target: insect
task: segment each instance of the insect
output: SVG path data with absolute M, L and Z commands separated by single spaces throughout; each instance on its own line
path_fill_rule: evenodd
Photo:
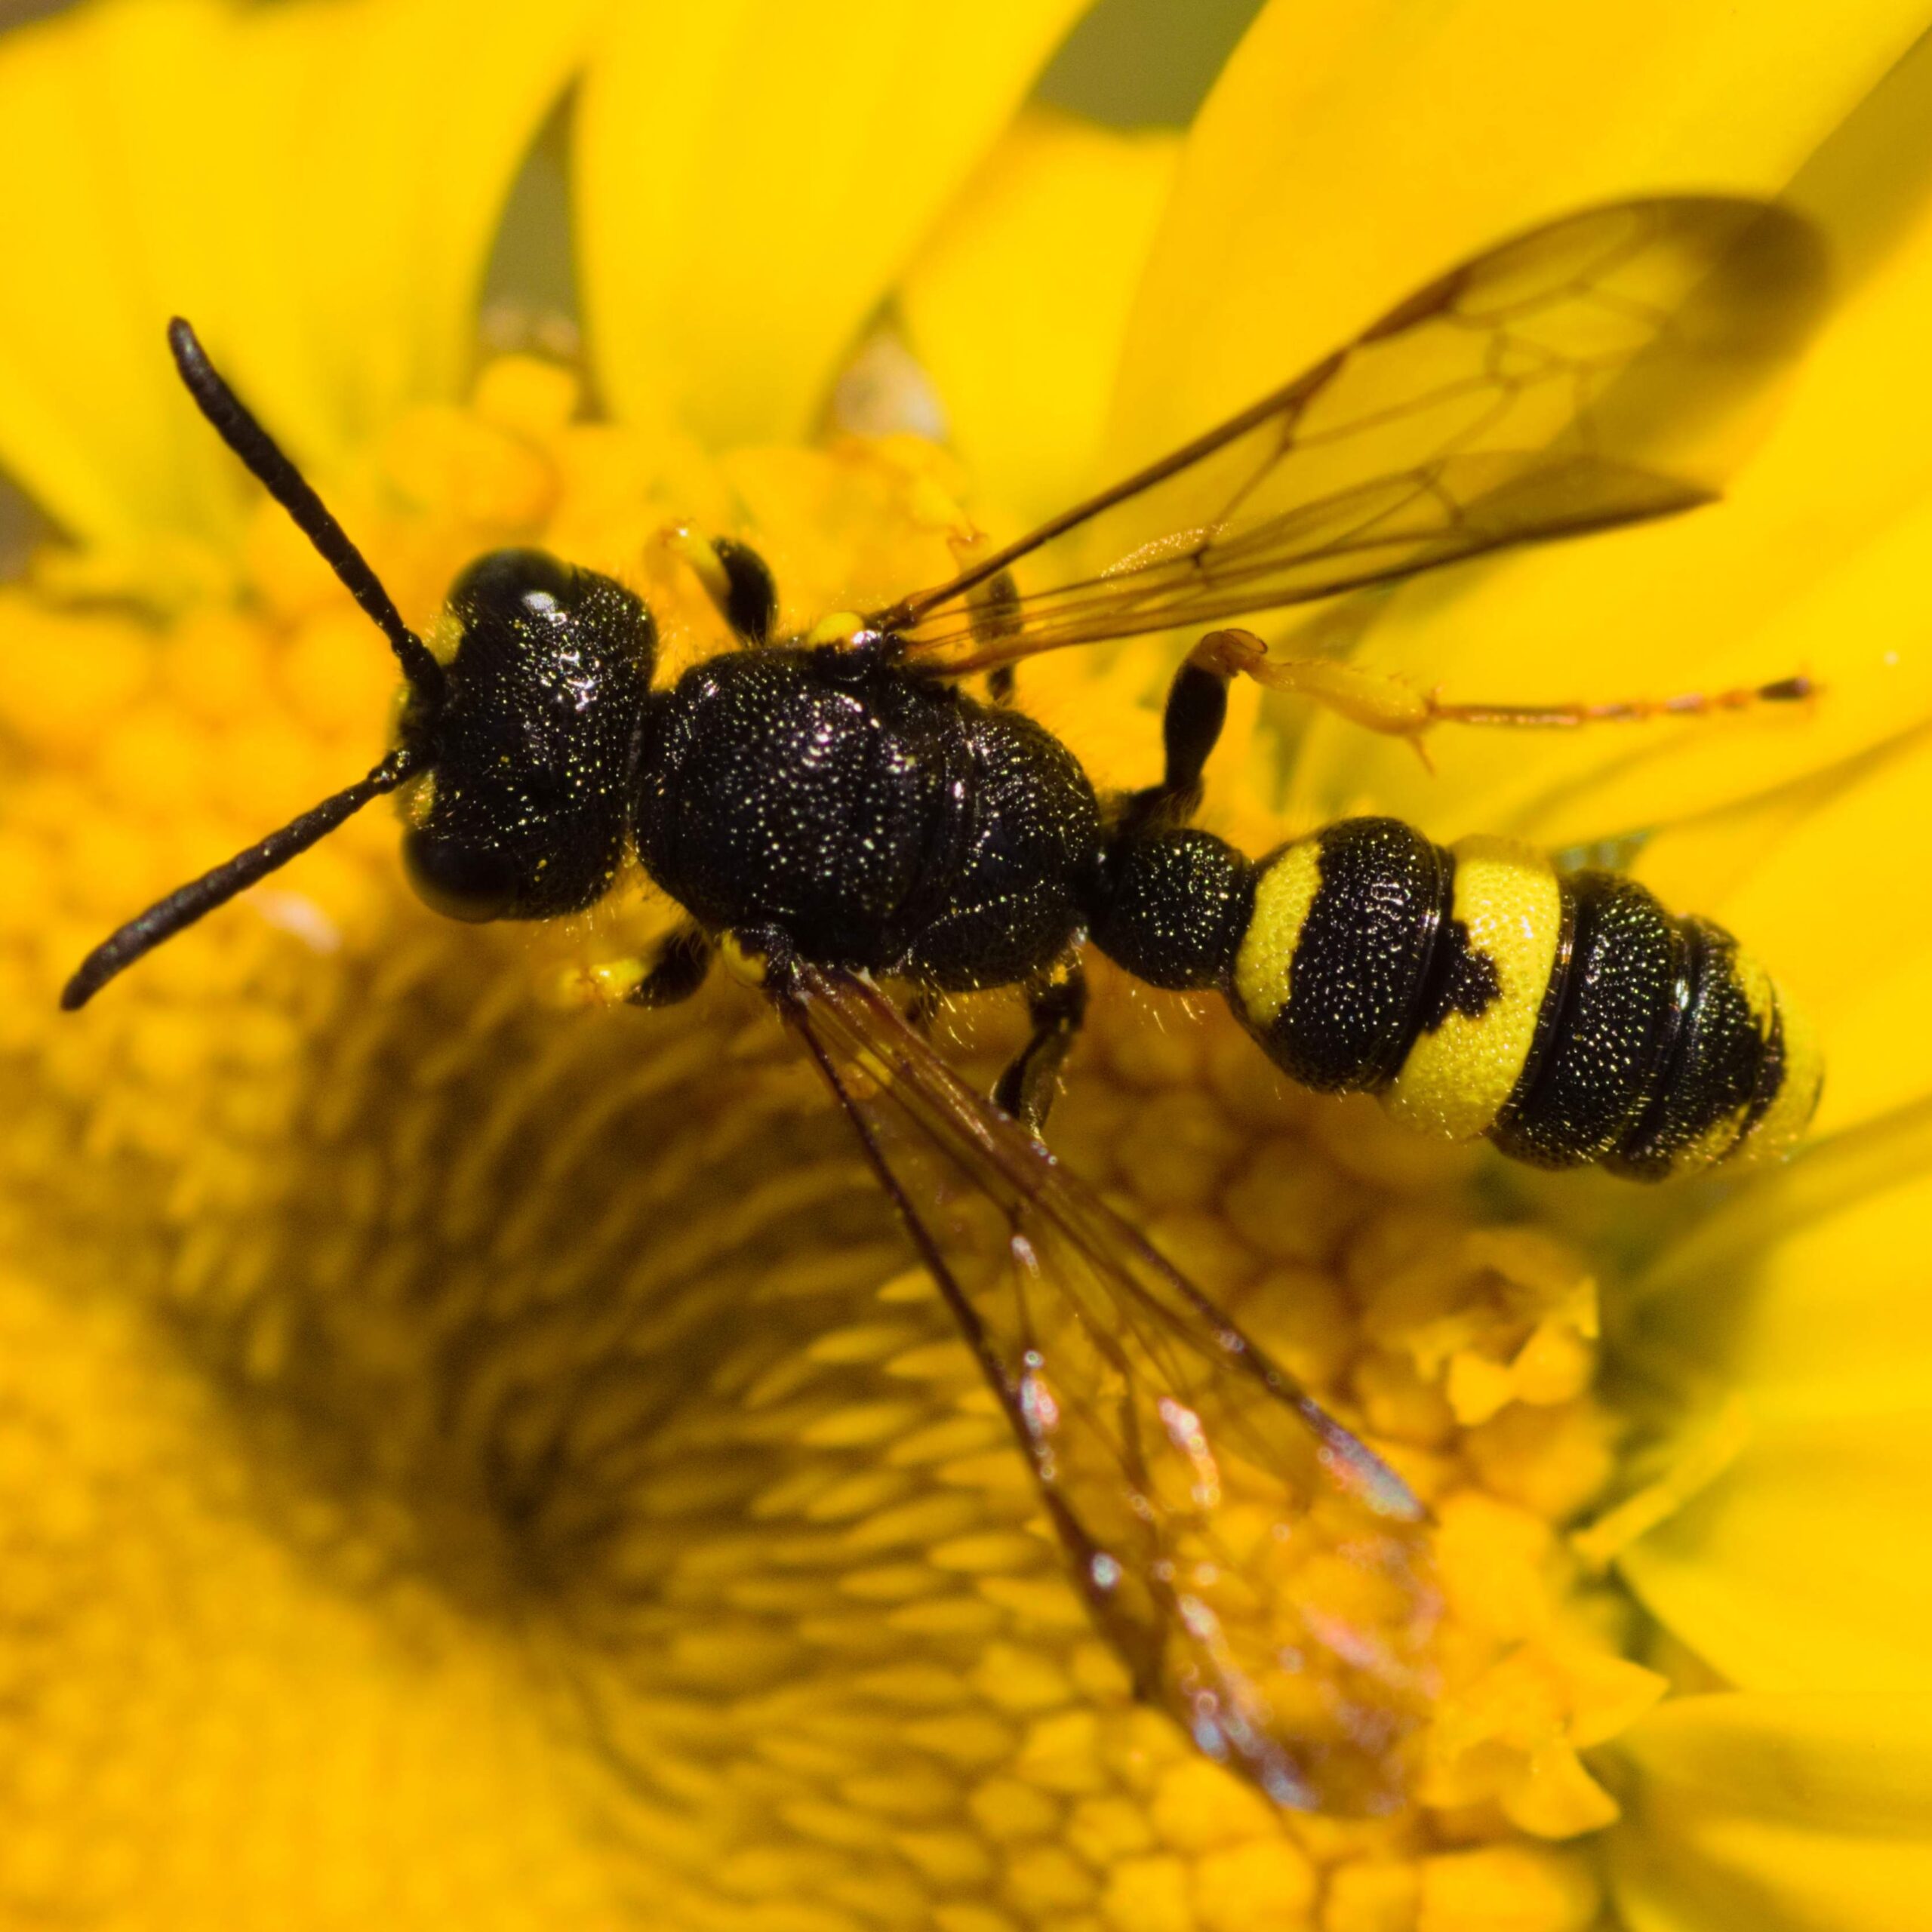
M 1402 577 L 1512 545 L 1669 513 L 1710 499 L 1698 440 L 1794 349 L 1817 303 L 1817 247 L 1797 219 L 1756 202 L 1688 196 L 1620 205 L 1558 220 L 1469 260 L 1235 419 L 934 589 L 776 641 L 772 579 L 752 551 L 722 541 L 705 553 L 712 590 L 745 645 L 655 690 L 651 615 L 621 583 L 530 549 L 485 555 L 452 588 L 447 658 L 414 634 L 343 529 L 177 320 L 170 343 L 194 400 L 390 640 L 407 684 L 394 749 L 363 778 L 137 916 L 88 955 L 63 995 L 74 1009 L 136 960 L 391 792 L 401 798 L 405 870 L 429 905 L 460 920 L 539 919 L 583 911 L 607 894 L 629 851 L 688 918 L 635 973 L 629 998 L 661 1006 L 691 994 L 718 955 L 762 986 L 825 1077 L 1007 1414 L 1092 1614 L 1147 1697 L 1283 1804 L 1371 1812 L 1397 1804 L 1429 1702 L 1434 1619 L 1425 1513 L 1402 1482 L 1060 1164 L 1035 1137 L 1084 1010 L 1083 943 L 1158 986 L 1220 990 L 1268 1054 L 1306 1085 L 1379 1092 L 1407 1118 L 1548 1166 L 1596 1163 L 1654 1179 L 1792 1139 L 1816 1098 L 1817 1063 L 1770 981 L 1716 926 L 1669 914 L 1635 882 L 1491 839 L 1443 850 L 1392 819 L 1347 819 L 1257 859 L 1190 823 L 1235 675 L 1306 693 L 1391 731 L 1451 721 L 1566 724 L 1644 706 L 1458 709 L 1413 698 L 1334 663 L 1275 660 L 1251 632 L 1218 627 L 1193 646 L 1170 690 L 1160 783 L 1104 801 L 1062 743 L 1007 703 L 977 701 L 956 681 L 1049 649 L 1224 620 Z M 1028 1001 L 1032 1033 L 987 1100 L 948 1067 L 873 980 L 896 975 L 928 992 L 1017 986 Z M 1798 695 L 1794 680 L 1703 705 Z

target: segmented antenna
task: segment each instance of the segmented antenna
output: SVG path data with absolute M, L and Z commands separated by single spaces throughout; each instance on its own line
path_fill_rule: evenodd
M 63 989 L 60 1004 L 64 1011 L 78 1010 L 113 977 L 149 952 L 313 845 L 373 799 L 395 789 L 423 761 L 420 755 L 406 746 L 398 748 L 361 780 L 326 799 L 229 860 L 165 897 L 121 928 L 89 953 Z
M 63 1010 L 78 1010 L 112 978 L 155 947 L 315 844 L 374 798 L 391 792 L 432 761 L 426 747 L 426 726 L 444 701 L 447 684 L 442 667 L 402 617 L 368 561 L 284 452 L 212 366 L 190 325 L 177 317 L 168 325 L 168 341 L 180 376 L 203 415 L 303 533 L 361 608 L 388 638 L 414 695 L 414 730 L 405 724 L 404 742 L 361 780 L 334 794 L 216 868 L 174 891 L 122 926 L 88 955 L 61 992 Z
M 167 327 L 169 344 L 182 379 L 204 416 L 309 540 L 363 611 L 387 636 L 411 688 L 425 703 L 433 707 L 444 695 L 443 667 L 408 626 L 368 561 L 297 469 L 210 362 L 191 325 L 177 316 Z

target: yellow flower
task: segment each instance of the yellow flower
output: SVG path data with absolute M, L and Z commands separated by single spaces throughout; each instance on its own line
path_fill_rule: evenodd
M 81 10 L 0 41 L 0 461 L 68 539 L 0 595 L 0 1922 L 1577 1932 L 1916 1924 L 1932 1863 L 1922 1484 L 1932 899 L 1912 869 L 1932 663 L 1921 641 L 1932 304 L 1915 7 L 1269 8 L 1184 143 L 1017 110 L 1071 2 L 478 8 L 453 0 L 146 0 Z M 1104 980 L 1054 1136 L 1211 1292 L 1401 1462 L 1433 1505 L 1447 1609 L 1439 1703 L 1415 1807 L 1368 1823 L 1285 1816 L 1137 1706 L 1038 1531 L 1005 1426 L 801 1066 L 740 989 L 651 1016 L 559 1009 L 571 969 L 623 952 L 666 917 L 636 891 L 566 929 L 456 929 L 400 885 L 392 828 L 368 815 L 159 952 L 82 1017 L 52 1001 L 78 955 L 118 919 L 364 769 L 385 732 L 391 674 L 378 640 L 171 382 L 160 324 L 191 314 L 238 387 L 309 466 L 407 615 L 429 623 L 454 571 L 480 550 L 536 540 L 635 583 L 674 665 L 724 638 L 677 552 L 675 519 L 757 543 L 801 623 L 943 574 L 968 506 L 992 528 L 1058 507 L 1252 398 L 1451 261 L 1592 200 L 1694 185 L 1784 193 L 1832 241 L 1839 304 L 1784 414 L 1724 506 L 1678 522 L 1461 571 L 1379 600 L 1364 657 L 1469 697 L 1533 700 L 1724 686 L 1803 670 L 1824 695 L 1807 715 L 1404 749 L 1239 694 L 1208 810 L 1260 848 L 1364 805 L 1404 812 L 1435 836 L 1649 834 L 1636 868 L 1675 903 L 1724 918 L 1820 1017 L 1831 1077 L 1815 1145 L 1786 1169 L 1644 1193 L 1414 1141 L 1371 1109 L 1287 1094 L 1226 1017 Z M 568 85 L 589 390 L 542 356 L 472 366 L 476 294 L 519 158 Z M 1152 774 L 1164 663 L 1154 646 L 1066 655 L 1022 675 L 1028 704 L 1114 784 Z M 931 381 L 952 452 L 831 434 L 913 380 L 872 328 L 887 302 Z

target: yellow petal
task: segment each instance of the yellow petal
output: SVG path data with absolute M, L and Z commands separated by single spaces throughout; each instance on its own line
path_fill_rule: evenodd
M 1660 1708 L 1620 1742 L 1617 1753 L 1631 1774 L 1626 1823 L 1611 1839 L 1608 1868 L 1623 1921 L 1635 1932 L 1918 1932 L 1932 1891 L 1932 1697 L 1922 1694 L 1863 1697 L 1713 1695 L 1681 1700 Z
M 1932 895 L 1901 888 L 1912 841 L 1932 813 L 1932 761 L 1915 739 L 1898 756 L 1869 761 L 1861 778 L 1817 799 L 1780 835 L 1764 838 L 1746 875 L 1727 887 L 1703 891 L 1695 902 L 1742 933 L 1820 1027 L 1827 1059 L 1827 1084 L 1815 1131 L 1824 1134 L 1874 1119 L 1932 1091 L 1932 1033 L 1923 1023 L 1932 988 Z
M 911 344 L 934 382 L 946 412 L 949 434 L 983 497 L 1026 522 L 1044 521 L 1102 481 L 1094 472 L 1129 310 L 1179 155 L 1179 137 L 1165 134 L 1124 134 L 1037 110 L 1022 116 L 990 155 L 925 245 L 900 288 L 900 300 Z
M 1084 0 L 943 0 L 912 8 L 890 0 L 839 0 L 806 8 L 780 0 L 720 0 L 702 7 L 642 4 L 617 11 L 586 83 L 577 123 L 580 258 L 586 317 L 605 398 L 617 414 L 650 420 L 669 403 L 714 445 L 795 437 L 808 429 L 838 358 L 1008 119 Z
M 1767 1689 L 1932 1687 L 1932 1562 L 1912 1526 L 1923 1510 L 1923 1471 L 1932 1447 L 1932 1331 L 1924 1309 L 1924 1259 L 1932 1223 L 1932 1185 L 1907 1151 L 1903 1183 L 1860 1187 L 1855 1163 L 1814 1155 L 1787 1177 L 1783 1226 L 1760 1212 L 1750 1285 L 1740 1292 L 1719 1223 L 1686 1244 L 1652 1276 L 1635 1346 L 1655 1380 L 1695 1388 L 1722 1380 L 1741 1422 L 1729 1451 L 1706 1472 L 1706 1486 L 1622 1555 L 1626 1580 L 1678 1636 L 1733 1682 Z M 1835 1165 L 1846 1178 L 1835 1190 L 1828 1183 Z
M 1595 201 L 1696 185 L 1771 192 L 1858 100 L 1923 25 L 1922 9 L 1906 0 L 1875 0 L 1826 16 L 1802 4 L 1748 8 L 1660 0 L 1571 7 L 1556 17 L 1532 0 L 1475 0 L 1423 13 L 1397 0 L 1313 8 L 1275 0 L 1238 49 L 1197 122 L 1130 334 L 1116 433 L 1121 451 L 1146 460 L 1278 385 L 1439 270 L 1522 226 Z
M 1431 742 L 1433 778 L 1401 750 L 1318 725 L 1298 777 L 1305 802 L 1367 789 L 1451 831 L 1474 823 L 1559 843 L 1671 821 L 1855 755 L 1932 712 L 1932 655 L 1919 623 L 1926 544 L 1932 539 L 1932 405 L 1921 376 L 1924 318 L 1932 302 L 1932 212 L 1918 186 L 1932 161 L 1932 45 L 1917 49 L 1801 175 L 1793 198 L 1818 214 L 1838 255 L 1841 300 L 1805 360 L 1766 442 L 1716 506 L 1661 525 L 1549 549 L 1407 587 L 1377 614 L 1365 647 L 1367 657 L 1458 700 L 1534 701 L 1670 696 L 1805 673 L 1821 687 L 1816 702 L 1700 724 L 1597 728 L 1580 734 L 1439 731 Z M 1891 218 L 1878 236 L 1859 232 L 1855 217 L 1875 181 L 1897 184 Z
M 1932 1183 L 1916 1174 L 1903 1184 L 1777 1230 L 1756 1267 L 1747 1300 L 1700 1294 L 1711 1277 L 1697 1262 L 1675 1272 L 1673 1291 L 1653 1318 L 1659 1348 L 1712 1370 L 1721 1362 L 1727 1382 L 1747 1398 L 1761 1428 L 1781 1419 L 1881 1417 L 1932 1406 L 1932 1299 L 1924 1293 L 1927 1254 L 1932 1250 Z
M 1619 1564 L 1627 1582 L 1655 1616 L 1729 1681 L 1746 1687 L 1784 1690 L 1841 1688 L 1932 1694 L 1932 1552 L 1914 1527 L 1923 1514 L 1925 1470 L 1932 1458 L 1932 1392 L 1918 1389 L 1912 1407 L 1857 1416 L 1760 1419 L 1749 1442 L 1712 1486 L 1622 1555 Z
M 15 266 L 0 297 L 0 460 L 75 535 L 121 544 L 163 532 L 219 530 L 232 512 L 233 465 L 178 391 L 161 333 L 171 312 L 188 313 L 231 378 L 303 460 L 327 466 L 409 401 L 452 395 L 466 370 L 472 310 L 497 212 L 531 134 L 564 83 L 595 0 L 478 12 L 460 0 L 238 8 L 208 0 L 117 0 L 10 36 L 0 51 L 0 245 Z

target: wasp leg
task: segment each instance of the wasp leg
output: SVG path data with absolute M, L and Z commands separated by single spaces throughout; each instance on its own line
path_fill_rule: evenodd
M 728 594 L 721 608 L 728 621 L 741 639 L 754 646 L 762 646 L 770 641 L 777 614 L 777 592 L 772 571 L 759 554 L 748 546 L 732 539 L 718 538 L 712 544 L 727 580 Z
M 1700 718 L 1754 708 L 1761 704 L 1807 702 L 1818 695 L 1819 686 L 1801 673 L 1755 686 L 1682 694 L 1661 699 L 1631 699 L 1535 706 L 1442 703 L 1432 694 L 1427 700 L 1430 721 L 1475 726 L 1542 729 L 1575 729 L 1596 723 L 1643 722 L 1660 718 Z
M 1185 825 L 1201 801 L 1204 764 L 1218 740 L 1226 720 L 1227 688 L 1234 671 L 1198 647 L 1178 669 L 1168 691 L 1163 715 L 1164 771 L 1161 783 L 1129 795 L 1124 813 L 1124 828 L 1131 832 Z
M 1263 641 L 1247 631 L 1230 629 L 1204 637 L 1188 660 L 1222 675 L 1245 675 L 1266 688 L 1310 700 L 1367 729 L 1418 741 L 1424 733 L 1441 723 L 1490 728 L 1567 730 L 1599 723 L 1641 722 L 1667 718 L 1706 717 L 1768 703 L 1803 702 L 1817 696 L 1818 686 L 1802 674 L 1757 685 L 1668 697 L 1531 705 L 1446 703 L 1433 693 L 1421 694 L 1400 678 L 1324 657 L 1272 657 Z
M 694 995 L 703 983 L 711 963 L 712 949 L 708 937 L 695 924 L 680 926 L 660 940 L 648 965 L 624 995 L 626 1003 L 654 1008 L 676 1004 Z
M 1001 569 L 968 595 L 973 636 L 983 645 L 992 646 L 1017 636 L 1020 630 L 1020 601 L 1017 587 L 1010 571 Z M 1009 662 L 996 663 L 989 674 L 989 689 L 994 702 L 1002 704 L 1010 702 L 1014 691 L 1014 666 Z
M 1045 977 L 1026 988 L 1026 998 L 1033 1029 L 1030 1039 L 1002 1074 L 993 1092 L 994 1103 L 1038 1137 L 1055 1096 L 1060 1071 L 1084 1021 L 1088 1004 L 1088 985 L 1084 968 L 1077 958 L 1069 958 Z
M 663 541 L 688 564 L 721 615 L 742 641 L 755 648 L 769 642 L 777 614 L 777 590 L 772 573 L 761 556 L 749 546 L 731 538 L 706 539 L 683 525 L 666 531 Z
M 1263 639 L 1246 630 L 1231 629 L 1210 633 L 1195 646 L 1184 668 L 1199 667 L 1225 681 L 1238 673 L 1264 686 L 1325 706 L 1353 723 L 1387 734 L 1415 738 L 1438 721 L 1431 700 L 1394 675 L 1364 669 L 1327 657 L 1272 657 Z

